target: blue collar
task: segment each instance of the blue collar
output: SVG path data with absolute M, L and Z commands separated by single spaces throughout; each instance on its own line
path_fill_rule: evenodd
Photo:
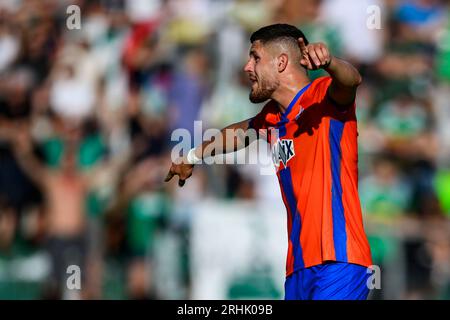
M 281 119 L 283 119 L 287 118 L 287 117 L 292 110 L 293 107 L 297 102 L 303 93 L 309 88 L 312 83 L 311 81 L 309 84 L 308 84 L 304 87 L 298 92 L 290 103 L 286 110 L 282 113 L 281 114 Z

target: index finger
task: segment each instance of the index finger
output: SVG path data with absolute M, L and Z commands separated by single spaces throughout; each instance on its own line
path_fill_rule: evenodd
M 170 181 L 175 174 L 172 170 L 172 167 L 171 167 L 164 181 L 165 182 L 166 182 Z
M 298 40 L 300 49 L 303 52 L 307 52 L 307 48 L 305 42 L 303 38 L 299 38 Z

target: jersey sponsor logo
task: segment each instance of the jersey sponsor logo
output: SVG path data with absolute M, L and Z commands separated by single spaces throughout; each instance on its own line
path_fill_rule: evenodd
M 280 163 L 281 161 L 285 167 L 290 159 L 291 159 L 295 156 L 294 141 L 291 139 L 281 139 L 283 140 L 278 139 L 276 143 L 272 146 L 272 158 L 274 163 L 276 167 L 279 167 Z

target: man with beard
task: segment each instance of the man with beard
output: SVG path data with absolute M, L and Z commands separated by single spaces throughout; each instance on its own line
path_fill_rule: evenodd
M 264 27 L 252 34 L 249 59 L 244 69 L 252 83 L 250 99 L 254 104 L 270 100 L 256 117 L 231 125 L 221 130 L 222 134 L 189 151 L 187 155 L 174 161 L 166 178 L 167 182 L 175 175 L 179 175 L 179 185 L 183 186 L 192 173 L 194 165 L 207 157 L 238 150 L 250 144 L 249 139 L 230 139 L 227 130 L 247 132 L 253 130 L 265 137 L 272 146 L 273 156 L 288 218 L 288 248 L 286 268 L 285 299 L 367 299 L 369 291 L 367 281 L 370 275 L 368 268 L 372 264 L 370 250 L 364 230 L 357 186 L 358 182 L 357 128 L 355 110 L 356 90 L 362 80 L 358 71 L 351 64 L 331 55 L 326 45 L 322 43 L 309 43 L 303 33 L 295 27 L 283 23 Z M 329 75 L 312 81 L 308 78 L 307 70 L 325 69 Z

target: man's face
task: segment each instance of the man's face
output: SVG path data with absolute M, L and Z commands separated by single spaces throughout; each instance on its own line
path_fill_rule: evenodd
M 272 56 L 266 48 L 262 45 L 260 41 L 254 41 L 250 49 L 249 59 L 244 68 L 244 70 L 248 75 L 251 82 L 251 91 L 249 97 L 250 101 L 254 103 L 261 103 L 271 98 L 274 91 L 278 88 L 279 84 L 277 77 L 276 59 Z

